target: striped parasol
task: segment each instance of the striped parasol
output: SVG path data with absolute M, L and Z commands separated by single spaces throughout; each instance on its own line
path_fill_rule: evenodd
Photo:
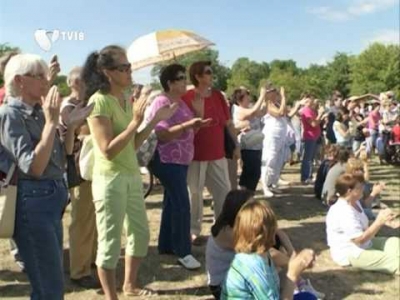
M 129 62 L 132 64 L 132 70 L 136 70 L 150 65 L 169 60 L 185 54 L 203 49 L 214 44 L 208 40 L 192 32 L 183 30 L 165 30 L 161 31 L 158 31 L 142 36 L 137 39 L 128 47 L 127 54 Z

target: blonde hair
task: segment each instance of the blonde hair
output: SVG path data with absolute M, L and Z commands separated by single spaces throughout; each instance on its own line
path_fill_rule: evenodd
M 17 54 L 10 59 L 5 67 L 4 76 L 6 95 L 7 96 L 15 97 L 20 96 L 20 89 L 16 86 L 14 78 L 18 75 L 24 75 L 26 74 L 37 75 L 40 73 L 44 73 L 43 75 L 47 78 L 48 71 L 48 67 L 46 63 L 40 56 L 32 54 Z
M 265 252 L 275 244 L 275 235 L 277 228 L 277 222 L 276 217 L 273 211 L 266 202 L 262 202 L 257 200 L 249 200 L 240 210 L 235 220 L 234 231 L 234 248 L 237 253 L 256 253 L 261 254 Z
M 349 158 L 346 165 L 346 173 L 353 173 L 354 171 L 363 170 L 363 163 L 360 159 L 354 158 Z

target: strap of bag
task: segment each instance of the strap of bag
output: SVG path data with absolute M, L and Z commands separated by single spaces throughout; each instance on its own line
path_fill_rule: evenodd
M 10 168 L 5 179 L 4 184 L 5 187 L 8 186 L 14 174 L 16 168 L 16 164 L 14 163 L 13 163 Z

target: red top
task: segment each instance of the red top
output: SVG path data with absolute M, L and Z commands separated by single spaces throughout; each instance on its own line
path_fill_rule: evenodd
M 5 88 L 4 86 L 0 88 L 0 105 L 2 105 L 5 97 Z
M 316 140 L 320 137 L 321 133 L 321 130 L 319 125 L 317 124 L 314 128 L 311 124 L 311 122 L 317 118 L 317 114 L 314 110 L 309 107 L 304 107 L 301 112 L 301 119 L 303 127 L 303 139 L 306 140 Z
M 400 125 L 398 124 L 396 124 L 392 129 L 392 142 L 395 143 L 400 143 Z
M 196 134 L 194 140 L 194 156 L 193 160 L 198 161 L 209 161 L 221 159 L 225 157 L 224 140 L 224 128 L 227 122 L 230 118 L 229 110 L 224 97 L 220 91 L 212 90 L 211 96 L 204 98 L 204 119 L 211 118 L 212 120 L 210 126 L 201 128 Z M 190 89 L 182 98 L 188 106 L 189 108 L 193 110 L 192 104 L 195 94 L 194 89 Z

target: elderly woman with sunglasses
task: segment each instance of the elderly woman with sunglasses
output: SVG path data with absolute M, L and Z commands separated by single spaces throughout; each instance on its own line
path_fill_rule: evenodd
M 137 275 L 141 259 L 147 255 L 149 239 L 149 229 L 142 189 L 142 181 L 135 151 L 149 135 L 159 121 L 170 118 L 176 108 L 168 106 L 161 108 L 150 122 L 142 131 L 138 132 L 138 128 L 142 122 L 147 103 L 147 97 L 142 96 L 134 102 L 133 110 L 126 91 L 132 84 L 131 67 L 127 60 L 125 50 L 118 46 L 111 45 L 89 55 L 84 66 L 82 78 L 87 90 L 87 96 L 94 107 L 88 121 L 94 147 L 94 163 L 92 183 L 92 190 L 95 207 L 97 229 L 98 233 L 98 247 L 96 261 L 99 277 L 107 300 L 113 300 L 117 299 L 115 271 L 119 259 L 121 247 L 121 236 L 124 220 L 127 239 L 125 250 L 125 278 L 123 286 L 123 293 L 128 296 L 149 296 L 153 293 L 149 290 L 137 288 Z
M 14 239 L 17 245 L 32 287 L 31 299 L 63 299 L 63 271 L 62 246 L 63 242 L 61 217 L 67 202 L 67 188 L 64 180 L 65 166 L 65 154 L 71 154 L 73 149 L 74 131 L 88 115 L 92 107 L 74 109 L 71 113 L 66 125 L 67 131 L 64 145 L 57 134 L 57 128 L 60 112 L 61 98 L 55 86 L 50 89 L 47 79 L 49 70 L 45 62 L 38 56 L 30 54 L 20 54 L 11 58 L 5 69 L 5 80 L 7 103 L 0 108 L 0 142 L 3 149 L 1 160 L 17 166 L 16 177 L 16 183 L 18 188 Z
M 151 169 L 164 186 L 163 208 L 159 236 L 158 249 L 160 254 L 175 254 L 178 258 L 178 262 L 188 269 L 197 269 L 202 265 L 191 255 L 190 218 L 190 203 L 187 185 L 187 178 L 188 166 L 194 157 L 194 139 L 195 131 L 201 127 L 205 126 L 212 120 L 203 120 L 199 118 L 195 118 L 193 113 L 181 98 L 186 92 L 186 81 L 185 68 L 178 64 L 171 64 L 161 71 L 160 80 L 164 93 L 156 98 L 150 106 L 149 119 L 153 118 L 159 109 L 167 105 L 177 106 L 177 110 L 170 118 L 158 123 L 155 128 L 158 141 L 156 152 L 150 164 Z

